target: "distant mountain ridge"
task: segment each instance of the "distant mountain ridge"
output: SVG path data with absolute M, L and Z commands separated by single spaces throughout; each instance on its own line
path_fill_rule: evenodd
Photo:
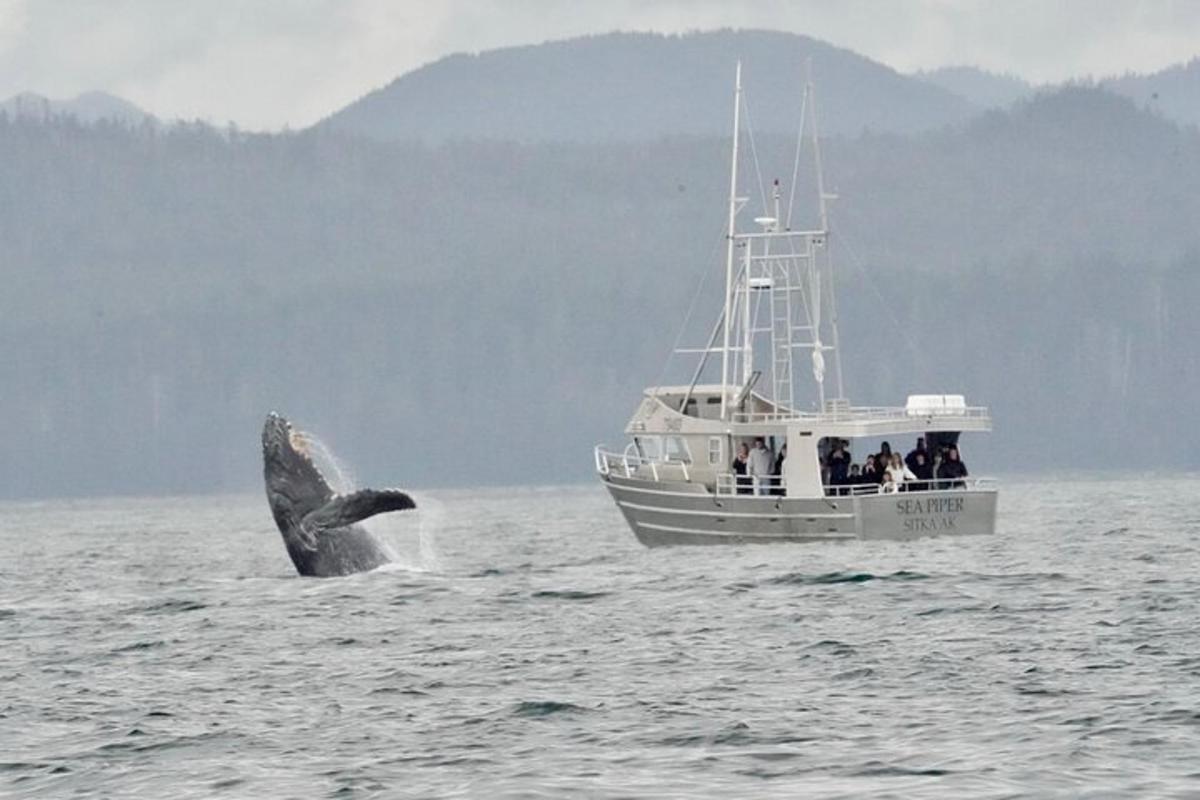
M 43 119 L 54 116 L 74 117 L 80 122 L 89 124 L 104 120 L 108 120 L 132 124 L 139 124 L 145 121 L 155 121 L 155 117 L 132 103 L 119 97 L 101 91 L 90 91 L 67 100 L 53 100 L 39 94 L 28 92 L 18 94 L 1 103 L 0 110 L 12 117 Z
M 1131 99 L 1136 104 L 1180 124 L 1200 125 L 1200 56 L 1182 64 L 1173 65 L 1152 73 L 1141 74 L 1129 73 L 1123 75 L 1096 79 L 1087 76 L 1071 79 L 1060 84 L 1037 86 L 1015 75 L 994 73 L 972 66 L 955 66 L 914 73 L 914 77 L 953 92 L 980 108 L 1004 108 L 1039 93 L 1051 92 L 1066 86 L 1094 86 Z
M 1184 64 L 1178 64 L 1148 75 L 1129 74 L 1100 81 L 1100 85 L 1114 92 L 1127 96 L 1139 104 L 1156 111 L 1173 120 L 1187 124 L 1200 125 L 1200 58 L 1194 58 Z
M 682 135 L 727 136 L 733 64 L 742 59 L 751 126 L 756 133 L 794 135 L 803 75 L 810 58 L 817 83 L 821 128 L 825 135 L 856 135 L 863 132 L 913 134 L 967 121 L 984 111 L 1009 107 L 1022 100 L 1069 85 L 1097 86 L 1126 97 L 1176 123 L 1200 125 L 1200 56 L 1155 72 L 1095 78 L 1085 75 L 1056 84 L 1034 84 L 1015 74 L 994 72 L 972 65 L 952 65 L 905 74 L 849 50 L 800 34 L 761 30 L 724 30 L 684 34 L 614 33 L 464 54 L 452 54 L 405 74 L 321 120 L 313 128 L 355 134 L 382 141 L 508 140 L 528 143 L 550 141 L 635 141 Z M 69 99 L 53 99 L 25 91 L 0 102 L 0 112 L 12 118 L 72 117 L 85 125 L 105 120 L 134 125 L 161 120 L 132 102 L 103 91 L 89 91 Z
M 503 139 L 519 141 L 627 141 L 677 135 L 728 135 L 734 66 L 741 59 L 751 125 L 757 133 L 793 133 L 797 126 L 803 77 L 809 58 L 818 84 L 822 132 L 830 134 L 856 134 L 865 129 L 883 132 L 912 133 L 966 120 L 977 110 L 969 102 L 939 86 L 907 76 L 853 52 L 803 35 L 757 30 L 680 34 L 616 33 L 447 57 L 404 75 L 319 122 L 316 128 L 347 132 L 382 140 L 426 140 Z
M 1018 76 L 1006 73 L 999 74 L 971 66 L 949 66 L 915 73 L 913 77 L 955 93 L 980 108 L 1003 108 L 1030 96 L 1036 91 L 1036 87 Z

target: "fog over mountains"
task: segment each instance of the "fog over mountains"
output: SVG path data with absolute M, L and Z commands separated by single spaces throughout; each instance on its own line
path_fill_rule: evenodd
M 258 490 L 258 425 L 275 408 L 319 432 L 367 483 L 423 486 L 587 480 L 594 442 L 617 443 L 643 385 L 686 377 L 690 363 L 663 364 L 694 296 L 700 307 L 684 340 L 696 344 L 717 303 L 726 184 L 732 61 L 714 35 L 619 38 L 642 65 L 675 62 L 691 47 L 718 63 L 706 68 L 716 86 L 680 83 L 681 107 L 695 107 L 671 133 L 669 116 L 631 113 L 619 83 L 596 92 L 586 118 L 554 123 L 554 97 L 527 115 L 504 102 L 545 89 L 549 64 L 561 82 L 587 69 L 600 37 L 562 44 L 526 49 L 538 66 L 518 68 L 514 53 L 474 58 L 510 92 L 487 101 L 446 89 L 440 134 L 418 142 L 390 127 L 355 132 L 330 120 L 310 131 L 259 136 L 193 125 L 86 124 L 72 117 L 0 116 L 0 432 L 8 457 L 0 465 L 2 496 Z M 1075 87 L 1036 94 L 1003 110 L 971 112 L 940 88 L 912 116 L 887 111 L 897 128 L 840 120 L 834 85 L 867 99 L 919 81 L 818 43 L 811 43 L 825 129 L 828 179 L 839 194 L 833 219 L 848 392 L 857 404 L 898 403 L 911 391 L 960 391 L 993 407 L 998 432 L 967 447 L 975 472 L 1060 468 L 1196 469 L 1200 442 L 1184 399 L 1200 391 L 1200 228 L 1200 132 L 1100 87 Z M 780 130 L 754 129 L 764 181 L 791 173 L 794 88 L 782 78 L 754 81 L 755 59 L 746 55 L 748 97 L 754 121 L 778 119 Z M 525 136 L 514 121 L 525 118 L 559 126 L 552 137 Z M 425 113 L 439 96 L 428 86 L 406 96 Z M 583 122 L 607 118 L 621 123 L 583 137 Z M 759 196 L 752 163 L 747 159 L 743 192 Z M 468 109 L 500 121 L 467 128 Z M 467 80 L 451 70 L 445 88 Z
M 970 102 L 973 106 L 983 109 L 1001 108 L 1009 106 L 1019 100 L 1029 98 L 1036 90 L 1033 85 L 1019 77 L 1007 74 L 996 74 L 975 67 L 965 66 L 953 66 L 915 73 L 913 77 L 947 90 Z
M 0 112 L 11 118 L 23 117 L 44 120 L 51 117 L 69 117 L 83 123 L 114 122 L 133 125 L 156 121 L 155 117 L 128 101 L 105 92 L 91 91 L 66 100 L 56 100 L 30 92 L 18 94 L 0 104 Z

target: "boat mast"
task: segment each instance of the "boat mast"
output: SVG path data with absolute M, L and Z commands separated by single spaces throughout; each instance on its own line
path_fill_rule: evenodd
M 830 249 L 828 211 L 827 200 L 836 199 L 837 195 L 827 193 L 825 187 L 818 129 L 818 118 L 814 84 L 812 78 L 812 63 L 810 57 L 807 62 L 806 89 L 806 98 L 811 106 L 811 139 L 814 157 L 815 174 L 818 195 L 820 228 L 825 238 L 825 263 L 828 270 L 828 286 L 830 313 L 830 324 L 838 400 L 845 399 L 838 327 L 838 318 Z M 821 352 L 818 326 L 813 355 L 815 373 L 819 362 L 823 374 L 823 356 Z M 825 402 L 823 376 L 818 379 L 821 407 L 824 411 Z M 818 292 L 818 304 L 820 299 Z
M 734 275 L 735 219 L 737 211 L 737 178 L 741 93 L 741 63 L 739 59 L 736 66 L 735 79 L 735 95 L 728 221 L 725 300 L 723 322 L 722 373 L 721 419 L 729 419 L 729 385 L 731 321 L 734 313 Z

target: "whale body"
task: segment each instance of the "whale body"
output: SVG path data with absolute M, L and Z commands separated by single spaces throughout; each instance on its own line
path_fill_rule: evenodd
M 303 441 L 285 418 L 273 412 L 267 418 L 262 431 L 264 479 L 268 503 L 289 555 L 299 574 L 304 576 L 331 577 L 372 570 L 391 561 L 379 542 L 358 523 L 377 514 L 417 508 L 409 494 L 395 489 L 377 490 L 365 489 L 345 494 L 335 493 L 311 458 Z

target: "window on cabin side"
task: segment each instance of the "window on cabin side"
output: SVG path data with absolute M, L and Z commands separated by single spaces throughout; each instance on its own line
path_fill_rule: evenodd
M 685 442 L 682 437 L 676 436 L 668 436 L 664 438 L 664 460 L 683 463 L 691 463 L 691 458 Z

